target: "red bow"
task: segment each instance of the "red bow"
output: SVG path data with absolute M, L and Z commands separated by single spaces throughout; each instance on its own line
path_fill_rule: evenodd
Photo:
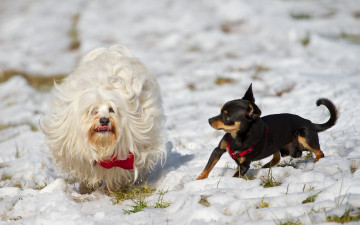
M 132 170 L 134 167 L 134 156 L 130 151 L 128 157 L 124 160 L 120 160 L 116 158 L 118 157 L 114 157 L 114 153 L 110 160 L 104 160 L 99 162 L 95 160 L 95 163 L 106 169 L 109 169 L 113 167 L 119 167 L 126 170 Z

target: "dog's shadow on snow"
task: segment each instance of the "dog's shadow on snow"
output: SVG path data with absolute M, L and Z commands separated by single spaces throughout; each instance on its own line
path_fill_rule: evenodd
M 172 151 L 173 149 L 173 145 L 170 141 L 166 143 L 166 148 L 167 154 L 166 158 L 165 163 L 163 163 L 159 162 L 156 166 L 152 172 L 151 171 L 147 180 L 148 182 L 153 183 L 157 182 L 164 175 L 172 170 L 175 170 L 186 163 L 194 158 L 194 154 L 186 155 L 181 155 L 180 153 Z

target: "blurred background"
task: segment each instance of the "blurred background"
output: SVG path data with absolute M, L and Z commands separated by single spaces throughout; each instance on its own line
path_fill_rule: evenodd
M 107 0 L 102 1 L 70 0 L 57 1 L 47 0 L 1 0 L 0 5 L 0 70 L 2 83 L 15 73 L 22 76 L 35 86 L 39 86 L 41 82 L 47 82 L 38 77 L 54 77 L 66 75 L 75 67 L 81 56 L 95 47 L 108 46 L 119 43 L 127 46 L 159 76 L 181 76 L 192 89 L 202 88 L 202 82 L 210 82 L 203 77 L 220 78 L 216 81 L 221 84 L 229 82 L 252 79 L 257 80 L 264 79 L 263 74 L 276 70 L 276 74 L 330 75 L 345 75 L 359 73 L 360 15 L 360 3 L 356 0 L 325 0 L 315 1 L 307 0 L 242 1 L 230 0 L 218 1 L 214 0 L 184 1 L 161 0 L 157 1 Z M 273 85 L 270 80 L 268 85 Z

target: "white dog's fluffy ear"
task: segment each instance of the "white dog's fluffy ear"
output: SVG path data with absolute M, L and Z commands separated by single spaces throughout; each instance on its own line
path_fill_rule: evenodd
M 129 49 L 122 45 L 114 45 L 108 49 L 104 48 L 97 48 L 88 53 L 87 55 L 83 57 L 82 62 L 82 63 L 92 61 L 98 57 L 98 56 L 103 54 L 103 53 L 108 51 L 114 54 L 118 54 L 119 56 L 128 57 L 133 57 L 133 55 L 130 51 Z

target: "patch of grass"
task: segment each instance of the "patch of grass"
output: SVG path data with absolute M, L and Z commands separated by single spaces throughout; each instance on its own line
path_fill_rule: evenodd
M 257 65 L 255 69 L 255 72 L 258 73 L 266 72 L 271 70 L 271 68 L 263 65 Z
M 163 199 L 164 195 L 168 192 L 159 191 L 159 197 L 156 203 L 155 204 L 154 208 L 166 208 L 170 206 L 171 204 L 171 202 L 165 202 Z
M 76 183 L 77 180 L 76 179 L 72 177 L 67 177 L 69 178 L 64 178 L 64 181 L 69 184 L 73 184 Z
M 322 191 L 321 191 L 317 193 L 311 196 L 310 196 L 303 201 L 302 204 L 304 204 L 308 203 L 315 202 L 316 198 Z
M 20 216 L 15 217 L 9 218 L 9 220 L 18 221 L 16 220 L 20 220 L 23 218 Z
M 244 25 L 244 21 L 242 20 L 237 20 L 233 21 L 229 21 L 223 22 L 220 26 L 221 31 L 225 33 L 231 33 L 238 29 L 243 23 Z
M 314 188 L 316 187 L 310 186 L 308 190 L 308 191 L 312 191 L 316 189 Z M 304 184 L 303 189 L 302 191 L 305 192 L 306 184 Z
M 74 51 L 72 50 L 76 50 L 80 47 L 81 43 L 80 41 L 78 28 L 77 28 L 80 17 L 80 16 L 79 12 L 72 17 L 72 24 L 71 28 L 68 33 L 69 36 L 71 41 L 70 40 L 70 44 L 68 47 L 69 50 Z
M 220 77 L 216 78 L 215 83 L 215 84 L 219 85 L 230 84 L 235 83 L 235 80 L 231 78 Z
M 340 35 L 340 37 L 344 39 L 352 42 L 356 44 L 360 44 L 360 34 L 352 34 L 344 32 L 343 31 Z
M 353 13 L 353 17 L 359 19 L 360 19 L 360 11 L 354 11 Z
M 279 222 L 275 224 L 279 225 L 302 225 L 301 221 L 298 219 L 296 220 L 290 219 L 283 222 Z
M 187 86 L 189 90 L 194 91 L 196 90 L 196 85 L 193 83 L 189 83 Z
M 256 209 L 265 208 L 269 207 L 269 203 L 265 202 L 264 203 L 264 199 L 265 195 L 262 199 L 260 204 L 256 206 Z
M 54 84 L 54 80 L 58 82 L 62 80 L 66 75 L 62 74 L 55 75 L 51 76 L 47 76 L 38 74 L 30 74 L 23 71 L 17 70 L 2 70 L 4 71 L 0 71 L 0 83 L 5 82 L 11 78 L 18 75 L 19 76 L 23 77 L 28 83 L 31 86 L 37 90 L 42 92 L 46 92 L 50 91 Z
M 199 205 L 200 204 L 204 206 L 207 207 L 211 206 L 210 205 L 210 204 L 207 198 L 211 196 L 209 195 L 200 195 Z
M 146 183 L 140 186 L 133 186 L 121 189 L 118 191 L 114 192 L 110 192 L 110 195 L 114 197 L 112 200 L 113 203 L 116 204 L 126 200 L 140 199 L 142 197 L 147 196 L 153 193 L 156 189 L 152 188 L 148 185 Z
M 36 190 L 41 190 L 47 186 L 47 184 L 42 185 L 36 184 L 34 188 Z
M 2 181 L 11 180 L 12 178 L 12 176 L 8 174 L 3 174 L 1 177 L 0 181 Z
M 266 188 L 278 186 L 282 185 L 281 184 L 280 182 L 275 181 L 274 177 L 272 175 L 272 171 L 270 167 L 267 177 L 263 177 L 259 178 L 261 179 L 263 183 L 262 184 L 263 187 Z
M 18 187 L 16 188 L 22 189 L 22 185 L 20 183 L 16 183 L 12 186 L 14 187 Z
M 25 125 L 29 126 L 31 130 L 35 132 L 35 131 L 39 131 L 38 130 L 37 126 L 34 125 L 30 123 L 26 122 L 22 123 L 14 124 L 10 124 L 4 125 L 6 124 L 0 124 L 0 131 L 3 130 L 10 128 L 19 126 L 24 125 Z
M 303 12 L 296 12 L 298 13 L 292 12 L 294 13 L 290 13 L 290 15 L 293 19 L 298 20 L 307 20 L 312 19 L 312 16 L 310 14 Z
M 197 52 L 201 51 L 200 47 L 198 46 L 192 45 L 194 46 L 189 46 L 187 50 L 187 51 L 192 52 Z
M 353 165 L 351 165 L 350 168 L 351 173 L 355 173 L 358 168 L 357 166 Z
M 148 207 L 148 205 L 145 199 L 146 196 L 152 193 L 155 189 L 151 189 L 150 187 L 145 184 L 139 188 L 134 188 L 130 191 L 129 191 L 122 197 L 125 201 L 125 198 L 129 198 L 131 200 L 136 204 L 132 206 L 130 210 L 123 210 L 124 214 L 130 214 L 139 212 Z M 167 192 L 168 191 L 160 191 L 158 192 L 159 196 L 157 201 L 153 207 L 156 208 L 166 208 L 170 206 L 172 202 L 166 202 L 163 200 L 164 196 Z
M 263 65 L 256 65 L 255 67 L 255 71 L 253 75 L 250 77 L 254 80 L 263 80 L 263 79 L 260 75 L 261 73 L 266 72 L 271 70 L 272 69 L 268 67 Z
M 312 152 L 308 152 L 310 153 L 306 154 L 304 158 L 306 159 L 311 158 L 313 158 Z
M 300 43 L 305 47 L 309 45 L 310 41 L 310 36 L 307 34 L 306 36 L 301 39 L 300 38 Z
M 243 179 L 248 180 L 254 180 L 257 178 L 254 176 L 250 176 L 244 175 L 246 176 L 242 176 Z
M 344 214 L 341 216 L 328 216 L 326 220 L 328 222 L 334 222 L 344 224 L 342 223 L 355 222 L 360 221 L 360 208 L 358 208 L 354 210 L 346 210 Z
M 276 96 L 281 97 L 283 94 L 288 93 L 292 91 L 294 89 L 295 85 L 291 85 L 291 86 L 286 87 L 280 90 L 276 91 Z
M 133 200 L 132 198 L 132 200 L 135 204 L 133 207 L 132 205 L 130 210 L 123 210 L 124 214 L 129 214 L 136 213 L 142 211 L 143 211 L 144 208 L 148 207 L 147 204 L 147 203 L 144 198 L 140 195 L 138 200 Z

